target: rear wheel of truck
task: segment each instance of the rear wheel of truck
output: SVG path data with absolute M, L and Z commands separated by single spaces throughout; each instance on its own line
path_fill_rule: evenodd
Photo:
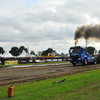
M 97 62 L 98 61 L 94 60 L 93 64 L 97 64 Z
M 88 63 L 87 58 L 85 58 L 83 64 L 83 65 L 87 65 Z

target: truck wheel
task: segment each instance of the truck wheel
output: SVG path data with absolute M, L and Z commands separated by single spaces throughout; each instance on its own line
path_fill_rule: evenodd
M 93 63 L 93 64 L 97 64 L 97 63 L 96 59 Z
M 77 65 L 75 64 L 77 63 L 73 63 L 73 66 Z
M 83 65 L 87 65 L 88 63 L 87 58 L 85 58 L 83 64 Z

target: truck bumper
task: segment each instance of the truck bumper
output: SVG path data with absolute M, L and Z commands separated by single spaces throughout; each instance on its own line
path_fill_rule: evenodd
M 83 63 L 85 61 L 81 60 L 78 60 L 76 61 L 70 60 L 71 63 Z

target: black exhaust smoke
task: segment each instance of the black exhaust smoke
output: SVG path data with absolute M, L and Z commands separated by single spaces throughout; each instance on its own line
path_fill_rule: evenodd
M 99 40 L 100 42 L 100 25 L 86 25 L 78 27 L 77 26 L 77 31 L 76 29 L 75 34 L 74 41 L 75 39 L 75 45 L 77 45 L 78 40 L 82 38 L 84 38 L 86 42 L 86 46 L 87 44 L 87 42 L 92 40 L 93 39 L 97 41 Z

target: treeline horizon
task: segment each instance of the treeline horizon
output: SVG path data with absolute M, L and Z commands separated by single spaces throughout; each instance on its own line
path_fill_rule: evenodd
M 15 56 L 19 56 L 23 51 L 23 50 L 27 53 L 34 55 L 38 55 L 36 54 L 35 53 L 32 49 L 30 53 L 29 52 L 28 48 L 27 48 L 23 46 L 18 47 L 20 48 L 16 47 L 12 47 L 10 51 L 8 52 L 12 55 Z M 68 55 L 68 53 L 64 54 L 63 52 L 60 54 L 56 52 L 56 50 L 51 49 L 53 48 L 49 48 L 46 50 L 42 51 L 39 55 L 43 56 L 44 55 L 48 55 L 48 53 L 50 53 L 54 52 L 56 56 L 61 56 Z M 97 53 L 97 49 L 96 51 L 95 47 L 90 46 L 88 47 L 87 48 L 87 52 L 91 54 L 94 54 L 94 50 L 95 52 L 96 53 Z M 5 53 L 5 49 L 4 51 L 3 47 L 0 46 L 0 54 L 4 54 Z M 98 53 L 100 53 L 100 50 L 98 50 Z

